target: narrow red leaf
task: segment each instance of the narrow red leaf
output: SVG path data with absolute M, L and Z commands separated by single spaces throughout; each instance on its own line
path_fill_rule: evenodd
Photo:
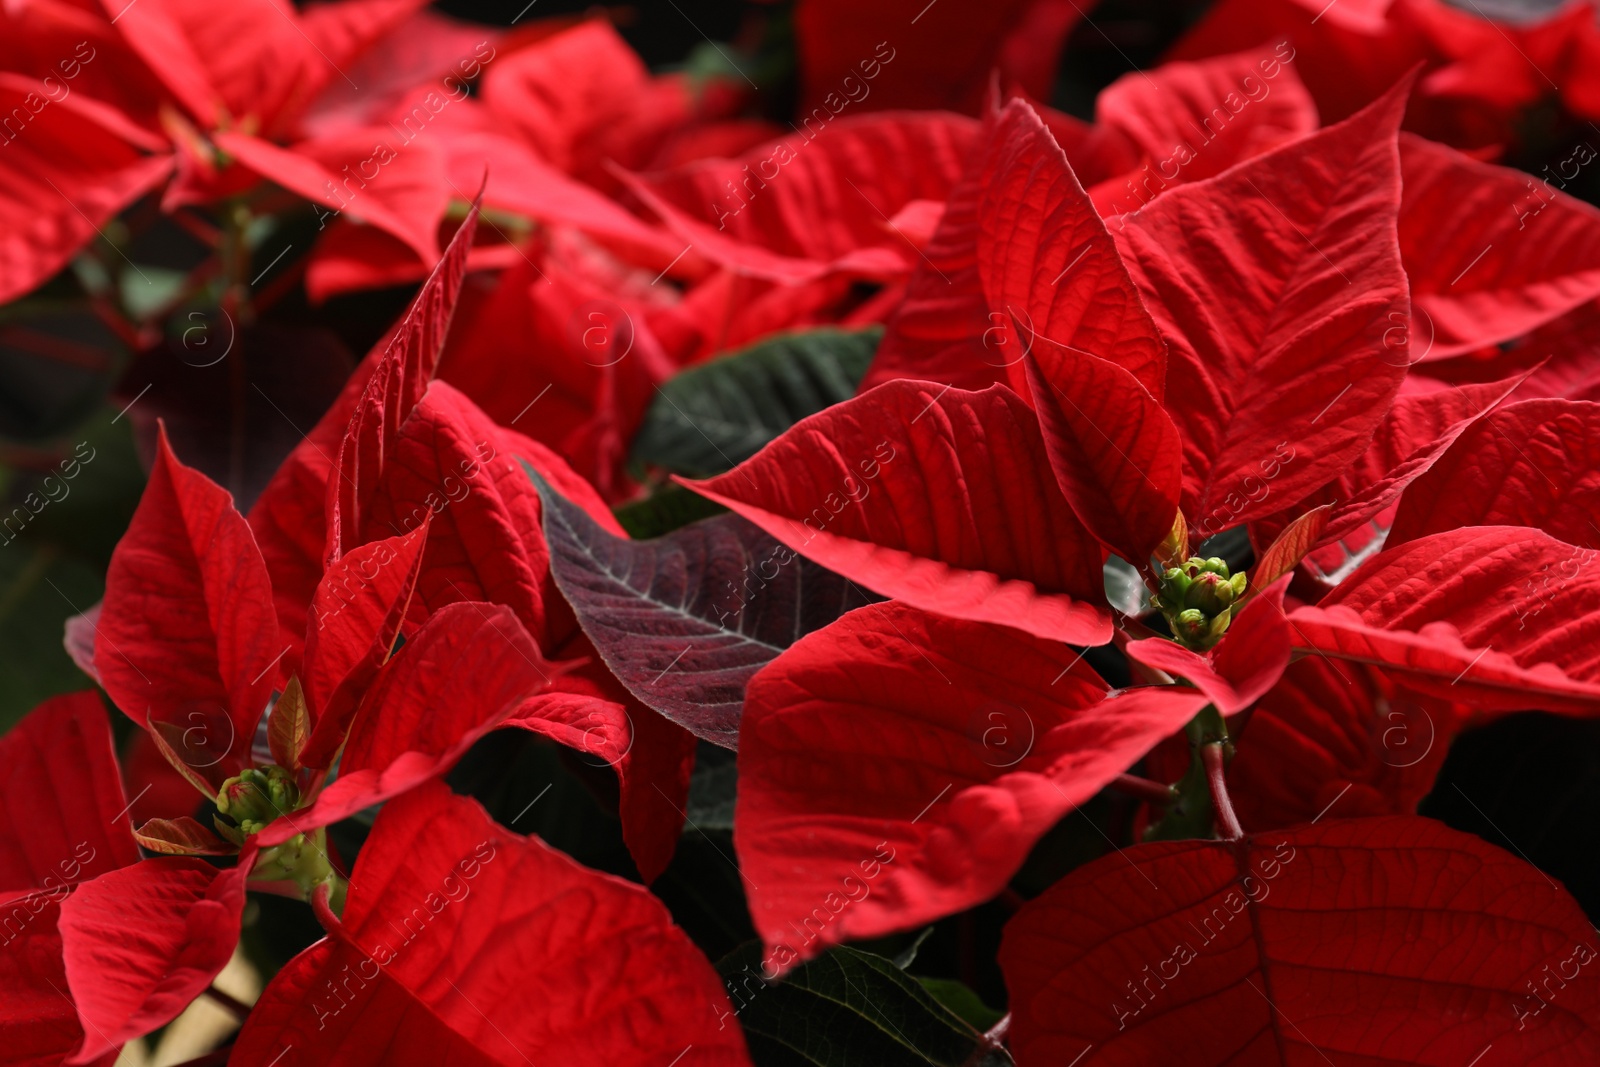
M 796 551 L 871 590 L 945 615 L 1014 626 L 1046 638 L 1094 645 L 1110 639 L 1111 627 L 1103 596 L 1100 551 L 1060 493 L 1033 415 L 1017 395 L 1000 385 L 975 393 L 901 380 L 887 384 L 801 421 L 747 462 L 716 478 L 683 484 L 741 514 Z

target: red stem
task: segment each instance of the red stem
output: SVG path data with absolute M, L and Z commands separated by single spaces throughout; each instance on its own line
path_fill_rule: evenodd
M 241 1022 L 247 1018 L 251 1011 L 251 1006 L 241 1001 L 213 985 L 205 990 L 205 994 L 236 1015 Z
M 1120 774 L 1110 783 L 1110 788 L 1127 795 L 1146 802 L 1164 806 L 1172 804 L 1178 797 L 1177 792 L 1170 786 L 1151 780 L 1128 774 Z
M 1202 745 L 1201 751 L 1213 800 L 1217 824 L 1225 839 L 1232 841 L 1241 839 L 1244 833 L 1228 793 L 1224 775 L 1225 759 L 1222 742 L 1212 742 Z

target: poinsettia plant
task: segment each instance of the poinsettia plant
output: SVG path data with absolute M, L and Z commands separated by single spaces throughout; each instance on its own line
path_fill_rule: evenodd
M 1563 810 L 1600 769 L 1558 774 L 1549 732 L 1582 763 L 1600 710 L 1599 212 L 1578 197 L 1595 19 L 1585 4 L 1536 22 L 1498 22 L 1426 1 L 1306 10 L 1299 0 L 1226 0 L 1170 41 L 1170 59 L 1093 86 L 1092 118 L 1055 108 L 1097 23 L 1075 3 L 757 4 L 679 70 L 653 72 L 606 18 L 550 16 L 488 30 L 397 0 L 305 5 L 26 1 L 0 11 L 0 91 L 19 102 L 0 148 L 0 315 L 97 317 L 134 351 L 106 428 L 141 446 L 149 471 L 82 603 L 59 587 L 72 674 L 0 736 L 0 1025 L 11 1062 L 776 1064 L 1582 1064 L 1600 1057 L 1599 899 L 1583 862 L 1524 836 L 1566 816 L 1496 825 L 1511 790 Z M 258 373 L 265 342 L 375 288 L 406 295 L 301 427 Z M 248 332 L 219 392 L 133 391 L 194 308 Z M 97 452 L 48 468 L 4 523 L 6 542 L 49 536 Z M 170 293 L 137 296 L 151 242 L 175 227 L 203 246 Z M 242 398 L 252 387 L 295 432 L 280 449 L 249 440 Z M 63 550 L 50 544 L 0 600 L 0 624 Z M 279 240 L 305 245 L 285 273 L 250 276 Z M 60 338 L 32 336 L 19 350 L 62 357 Z M 1544 150 L 1561 184 L 1518 168 Z M 280 348 L 291 371 L 330 350 Z

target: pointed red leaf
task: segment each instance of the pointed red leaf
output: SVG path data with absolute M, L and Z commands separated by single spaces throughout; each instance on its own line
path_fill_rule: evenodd
M 246 865 L 222 871 L 198 859 L 165 857 L 146 861 L 106 874 L 81 887 L 61 905 L 60 924 L 67 980 L 85 1030 L 84 1044 L 68 1063 L 86 1063 L 173 1020 L 225 967 L 237 944 L 244 903 Z
M 313 599 L 305 646 L 305 703 L 312 715 L 313 730 L 298 758 L 311 767 L 325 767 L 337 751 L 365 687 L 389 657 L 405 619 L 416 583 L 429 527 L 426 517 L 420 526 L 406 534 L 361 545 L 329 566 Z
M 1421 378 L 1412 377 L 1406 383 L 1363 452 L 1312 500 L 1330 498 L 1335 504 L 1317 543 L 1329 543 L 1342 539 L 1395 503 L 1411 482 L 1426 472 L 1460 436 L 1517 388 L 1519 378 L 1488 384 L 1429 389 Z
M 756 927 L 782 969 L 849 938 L 871 938 L 916 927 L 983 902 L 1000 892 L 1040 835 L 1184 724 L 1207 702 L 1204 696 L 1175 687 L 1139 689 L 1112 696 L 1073 648 L 991 624 L 952 620 L 892 602 L 865 607 L 802 639 L 756 676 L 749 688 L 740 742 L 735 841 Z
M 179 463 L 161 432 L 154 468 L 128 531 L 112 555 L 97 632 L 95 661 L 108 694 L 141 727 L 152 720 L 176 732 L 166 738 L 209 780 L 219 782 L 247 764 L 256 727 L 276 683 L 286 645 L 280 643 L 270 580 L 247 523 L 234 509 L 231 495 L 200 473 Z
M 268 727 L 268 744 L 274 763 L 291 771 L 298 771 L 303 766 L 302 758 L 311 735 L 311 717 L 299 676 L 291 677 L 269 714 Z
M 1108 549 L 1141 567 L 1172 530 L 1182 486 L 1182 443 L 1170 416 L 1130 372 L 1114 363 L 1037 339 L 1032 351 L 1050 351 L 1055 375 L 1047 379 L 1031 353 L 1024 361 L 1029 387 L 1056 482 L 1080 519 Z
M 1403 380 L 1408 362 L 1403 337 L 1385 336 L 1393 313 L 1406 320 L 1406 285 L 1394 229 L 1401 194 L 1395 132 L 1404 109 L 1408 82 L 1354 117 L 1209 179 L 1169 191 L 1132 216 L 1119 234 L 1141 291 L 1169 346 L 1167 405 L 1184 436 L 1186 473 L 1183 509 L 1197 529 L 1212 532 L 1271 512 L 1269 499 L 1300 500 L 1336 475 L 1362 449 Z M 1292 447 L 1288 461 L 1277 450 Z
M 169 855 L 199 855 L 228 856 L 238 853 L 237 847 L 221 838 L 214 832 L 191 817 L 183 816 L 176 819 L 152 819 L 142 824 L 134 833 L 139 845 L 148 850 Z
M 1550 1067 L 1600 1057 L 1600 971 L 1583 965 L 1594 960 L 1593 932 L 1577 903 L 1539 870 L 1481 840 L 1417 817 L 1387 817 L 1249 835 L 1240 841 L 1174 841 L 1139 845 L 1082 867 L 1019 912 L 1008 925 L 999 956 L 1011 994 L 1011 1048 L 1020 1065 L 1183 1062 L 1198 1067 L 1340 1063 L 1407 1065 L 1466 1064 L 1491 1046 L 1509 1062 Z M 1558 985 L 1545 986 L 1556 1010 L 1534 1027 L 1523 1017 L 1548 1005 L 1533 993 L 1558 968 Z
M 325 557 L 329 563 L 360 544 L 365 510 L 380 480 L 400 429 L 428 388 L 437 367 L 466 268 L 466 260 L 476 226 L 477 210 L 475 206 L 452 239 L 442 258 L 389 337 L 356 404 L 327 483 L 327 541 Z
M 1600 296 L 1600 210 L 1558 190 L 1596 153 L 1584 144 L 1553 165 L 1561 170 L 1557 186 L 1519 170 L 1479 162 L 1451 148 L 1408 134 L 1400 138 L 1404 188 L 1399 231 L 1402 254 L 1412 290 L 1415 339 L 1418 359 L 1438 359 L 1466 353 L 1522 334 Z
M 1600 528 L 1595 527 L 1600 511 L 1600 404 L 1551 399 L 1522 401 L 1491 413 L 1464 431 L 1430 469 L 1407 488 L 1389 536 L 1390 546 L 1459 527 L 1509 524 L 1536 527 L 1573 545 L 1600 545 Z
M 659 1067 L 677 1058 L 678 1067 L 748 1067 L 739 1027 L 720 1025 L 730 1008 L 716 973 L 655 898 L 639 886 L 585 868 L 540 841 L 499 828 L 478 805 L 435 782 L 385 806 L 354 869 L 342 922 L 331 921 L 329 936 L 300 955 L 272 982 L 246 1024 L 232 1060 L 265 1067 L 290 1048 L 299 1064 L 376 1064 L 400 1058 L 455 1064 L 592 1063 L 631 1067 Z
M 1364 564 L 1315 607 L 1299 607 L 1290 616 L 1296 648 L 1383 666 L 1392 676 L 1424 691 L 1486 709 L 1515 710 L 1539 709 L 1592 714 L 1600 710 L 1600 574 L 1595 550 L 1576 548 L 1539 531 L 1521 527 L 1493 526 L 1461 529 L 1422 537 L 1387 550 Z
M 1153 396 L 1163 396 L 1166 348 L 1111 237 L 1061 151 L 1035 111 L 1023 100 L 1012 100 L 993 123 L 979 209 L 978 266 L 991 311 L 1005 313 L 997 324 L 1014 331 L 1019 322 L 1025 335 L 1016 342 L 1018 355 L 1033 335 L 1055 344 L 1032 346 L 1046 380 L 1064 385 L 1074 368 L 1063 362 L 1069 351 L 1101 358 L 1125 369 Z M 1019 360 L 1008 365 L 1013 388 L 1027 390 Z
M 365 696 L 340 757 L 338 777 L 306 808 L 271 824 L 256 837 L 263 848 L 278 844 L 301 832 L 327 824 L 403 792 L 448 770 L 471 746 L 549 684 L 559 668 L 547 661 L 509 607 L 460 601 L 437 611 L 378 675 Z
M 1251 587 L 1246 594 L 1246 598 L 1253 598 L 1263 585 L 1269 585 L 1293 571 L 1310 550 L 1322 540 L 1333 508 L 1330 504 L 1308 511 L 1287 525 L 1260 555 L 1249 576 Z
M 741 514 L 796 551 L 871 590 L 946 615 L 1014 626 L 1043 637 L 1092 645 L 1109 640 L 1111 628 L 1103 597 L 1100 551 L 1071 510 L 1056 484 L 1035 419 L 1021 399 L 1001 385 L 976 393 L 901 380 L 887 384 L 801 421 L 746 462 L 713 480 L 683 483 Z

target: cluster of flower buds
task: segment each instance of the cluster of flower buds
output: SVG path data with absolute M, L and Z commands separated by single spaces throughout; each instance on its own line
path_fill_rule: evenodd
M 226 836 L 237 837 L 236 843 L 242 844 L 244 838 L 258 832 L 280 815 L 292 810 L 299 803 L 299 791 L 292 773 L 273 764 L 257 768 L 250 768 L 225 782 L 215 801 L 219 813 L 232 820 L 237 829 L 217 820 L 218 829 Z
M 1169 568 L 1163 573 L 1159 587 L 1153 598 L 1153 605 L 1163 613 L 1177 641 L 1190 649 L 1203 652 L 1216 645 L 1228 628 L 1234 609 L 1245 593 L 1247 579 L 1245 573 L 1231 574 L 1226 562 L 1216 557 L 1205 559 L 1190 557 L 1181 565 Z

